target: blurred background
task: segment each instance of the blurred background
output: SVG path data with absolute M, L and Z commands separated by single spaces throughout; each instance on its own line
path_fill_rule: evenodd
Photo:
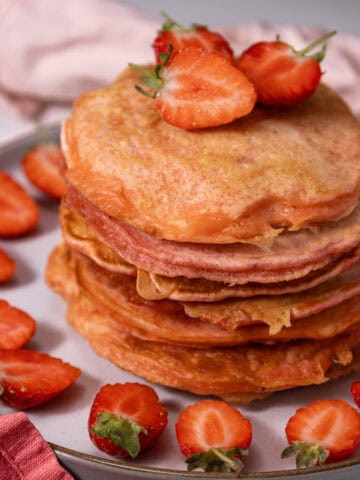
M 0 143 L 14 138 L 33 128 L 34 118 L 46 124 L 59 122 L 69 114 L 73 100 L 82 93 L 108 84 L 130 63 L 147 63 L 154 60 L 151 45 L 163 21 L 160 12 L 164 11 L 173 18 L 187 26 L 194 22 L 205 24 L 223 33 L 237 54 L 256 41 L 274 39 L 278 32 L 284 40 L 300 49 L 326 31 L 337 30 L 338 34 L 330 40 L 327 56 L 322 64 L 324 80 L 339 92 L 351 105 L 356 114 L 360 115 L 360 0 L 143 0 L 64 0 L 60 2 L 40 0 L 0 0 L 0 36 L 2 44 L 0 52 Z
M 160 19 L 159 11 L 164 10 L 180 21 L 186 23 L 190 23 L 194 21 L 200 21 L 206 24 L 239 25 L 260 21 L 276 24 L 311 25 L 323 27 L 327 29 L 360 34 L 360 0 L 354 0 L 181 0 L 126 0 L 122 3 L 138 7 Z

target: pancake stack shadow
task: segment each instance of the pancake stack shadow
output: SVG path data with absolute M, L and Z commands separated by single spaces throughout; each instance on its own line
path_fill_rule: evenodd
M 120 367 L 152 382 L 204 395 L 216 395 L 238 404 L 267 397 L 273 392 L 301 386 L 319 384 L 360 369 L 360 208 L 358 204 L 360 189 L 360 131 L 358 123 L 342 100 L 326 86 L 320 85 L 316 93 L 301 105 L 287 109 L 257 108 L 246 118 L 226 126 L 197 132 L 184 131 L 171 126 L 160 119 L 150 100 L 133 93 L 137 72 L 127 71 L 112 86 L 81 96 L 62 132 L 63 149 L 67 160 L 67 191 L 60 212 L 63 240 L 50 256 L 46 276 L 48 284 L 68 300 L 68 320 L 75 330 L 88 339 L 95 351 Z

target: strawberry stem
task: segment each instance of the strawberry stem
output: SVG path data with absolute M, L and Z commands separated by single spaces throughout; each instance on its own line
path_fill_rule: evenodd
M 153 71 L 143 66 L 129 62 L 129 66 L 139 71 L 143 74 L 140 78 L 140 81 L 146 86 L 150 88 L 149 92 L 139 85 L 135 85 L 135 89 L 140 93 L 151 98 L 155 99 L 158 91 L 160 90 L 164 83 L 163 78 L 163 72 L 168 63 L 170 59 L 171 52 L 173 51 L 174 46 L 170 43 L 168 48 L 168 52 L 159 54 L 158 58 L 161 60 L 161 64 L 156 65 Z
M 329 455 L 329 451 L 318 445 L 314 443 L 310 443 L 298 441 L 295 441 L 285 448 L 281 454 L 281 458 L 286 458 L 290 456 L 295 455 L 296 461 L 296 467 L 299 468 L 309 467 L 324 464 Z
M 181 24 L 177 22 L 163 11 L 160 11 L 161 15 L 163 16 L 165 20 L 161 28 L 161 31 L 170 31 L 174 29 L 174 26 L 178 31 L 182 32 L 186 32 L 190 30 Z
M 299 55 L 302 56 L 306 56 L 309 52 L 315 48 L 320 45 L 322 45 L 322 47 L 320 51 L 312 55 L 311 56 L 311 57 L 319 62 L 321 62 L 325 56 L 327 45 L 326 43 L 328 39 L 329 39 L 336 34 L 336 31 L 332 31 L 328 33 L 323 35 L 310 44 L 302 50 L 295 52 Z
M 140 453 L 140 447 L 139 434 L 142 432 L 147 434 L 147 431 L 141 426 L 130 420 L 109 412 L 104 411 L 99 413 L 95 423 L 91 430 L 96 435 L 101 438 L 106 438 L 112 441 L 116 445 L 124 449 L 133 459 Z
M 190 471 L 200 468 L 207 472 L 218 472 L 227 473 L 234 472 L 239 473 L 244 469 L 244 465 L 240 458 L 237 457 L 240 455 L 248 455 L 248 451 L 239 447 L 237 447 L 227 450 L 218 448 L 214 448 L 204 451 L 196 453 L 188 457 L 185 461 L 188 465 L 187 469 Z

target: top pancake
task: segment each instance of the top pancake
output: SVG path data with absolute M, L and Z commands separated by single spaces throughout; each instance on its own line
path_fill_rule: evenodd
M 320 85 L 313 96 L 295 107 L 278 109 L 257 107 L 249 116 L 225 126 L 194 131 L 182 130 L 163 121 L 152 100 L 137 93 L 134 88 L 139 74 L 134 70 L 127 70 L 112 86 L 82 95 L 75 103 L 72 115 L 64 126 L 63 143 L 68 166 L 67 177 L 79 192 L 110 216 L 121 220 L 154 237 L 183 242 L 224 243 L 263 241 L 280 233 L 283 228 L 296 229 L 322 221 L 338 219 L 349 214 L 357 203 L 360 190 L 360 131 L 359 124 L 341 98 L 326 86 Z

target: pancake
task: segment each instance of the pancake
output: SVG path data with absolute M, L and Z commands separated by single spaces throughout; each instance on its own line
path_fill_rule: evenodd
M 279 325 L 278 312 L 274 311 L 269 317 L 270 329 L 263 325 L 251 325 L 251 319 L 240 328 L 225 330 L 222 326 L 204 322 L 188 317 L 179 303 L 166 300 L 159 302 L 147 302 L 140 298 L 135 289 L 134 278 L 120 274 L 109 274 L 84 256 L 76 255 L 71 258 L 65 254 L 66 246 L 62 246 L 53 256 L 48 268 L 50 285 L 54 283 L 54 279 L 60 277 L 60 293 L 68 297 L 67 292 L 61 292 L 61 284 L 67 276 L 80 287 L 76 293 L 88 298 L 100 313 L 111 317 L 122 331 L 139 338 L 173 344 L 199 347 L 240 345 L 252 342 L 269 344 L 280 343 L 296 339 L 326 339 L 342 333 L 360 322 L 360 296 L 339 305 L 300 321 L 293 322 L 293 325 L 281 330 Z M 260 317 L 254 320 L 254 324 L 265 321 Z
M 155 383 L 189 391 L 203 395 L 216 395 L 239 402 L 246 402 L 256 398 L 263 398 L 273 392 L 306 385 L 320 384 L 344 374 L 359 369 L 358 352 L 356 346 L 360 340 L 360 325 L 356 325 L 345 333 L 327 340 L 307 340 L 270 346 L 219 347 L 203 349 L 180 346 L 145 340 L 126 333 L 115 317 L 98 310 L 96 304 L 87 296 L 83 295 L 76 284 L 69 289 L 68 283 L 77 282 L 73 270 L 68 268 L 70 264 L 62 261 L 67 249 L 61 248 L 52 253 L 47 271 L 47 281 L 69 299 L 68 321 L 79 333 L 87 339 L 97 353 L 120 367 Z
M 257 106 L 251 114 L 228 125 L 196 131 L 186 131 L 170 125 L 162 120 L 151 99 L 143 97 L 135 92 L 134 85 L 139 82 L 139 72 L 131 68 L 123 73 L 115 83 L 98 91 L 86 93 L 75 101 L 71 118 L 65 123 L 62 142 L 67 161 L 67 179 L 73 186 L 107 215 L 122 221 L 151 236 L 181 242 L 220 243 L 232 243 L 244 240 L 273 237 L 281 232 L 283 228 L 296 229 L 319 222 L 338 219 L 349 214 L 357 204 L 360 187 L 360 132 L 358 122 L 341 98 L 326 85 L 320 85 L 310 98 L 291 108 L 264 108 Z
M 66 201 L 70 208 L 83 215 L 85 223 L 90 226 L 97 238 L 115 251 L 127 262 L 147 271 L 171 277 L 182 276 L 189 278 L 204 278 L 208 280 L 240 284 L 251 282 L 266 283 L 283 282 L 301 278 L 315 270 L 323 268 L 331 262 L 338 260 L 345 254 L 350 254 L 360 244 L 360 204 L 352 214 L 340 221 L 324 223 L 319 229 L 284 233 L 276 238 L 271 246 L 265 249 L 253 245 L 238 243 L 227 245 L 218 245 L 174 242 L 152 238 L 124 223 L 111 218 L 71 187 L 68 187 Z
M 100 240 L 95 233 L 85 222 L 84 218 L 80 213 L 69 209 L 63 204 L 61 208 L 61 222 L 64 239 L 71 248 L 82 253 L 90 258 L 100 266 L 105 268 L 111 272 L 114 272 L 137 276 L 137 291 L 145 299 L 153 300 L 166 298 L 188 302 L 217 301 L 232 297 L 249 297 L 259 295 L 279 295 L 287 293 L 299 292 L 316 286 L 338 275 L 352 267 L 360 257 L 360 248 L 356 248 L 318 270 L 313 271 L 304 277 L 292 281 L 278 282 L 271 284 L 258 284 L 253 282 L 241 285 L 210 281 L 202 278 L 190 279 L 183 277 L 168 277 L 139 269 L 127 262 L 110 247 Z

